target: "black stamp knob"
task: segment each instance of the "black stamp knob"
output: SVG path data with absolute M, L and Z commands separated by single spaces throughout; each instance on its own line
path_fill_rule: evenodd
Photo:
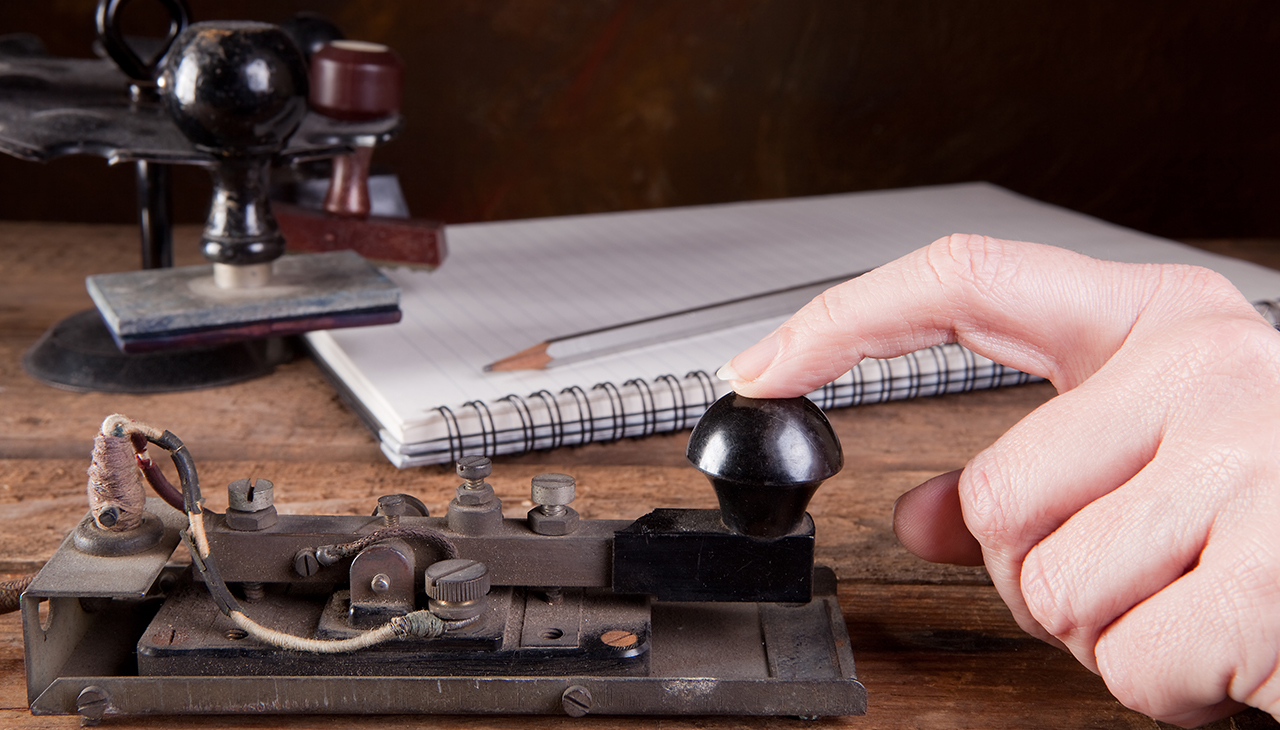
M 304 58 L 289 36 L 275 25 L 248 21 L 214 21 L 191 24 L 178 36 L 165 60 L 162 77 L 162 95 L 178 128 L 201 149 L 219 154 L 244 154 L 279 150 L 307 113 L 308 77 Z
M 788 534 L 801 525 L 807 505 L 820 483 L 838 472 L 844 466 L 841 445 L 823 412 L 807 398 L 775 399 L 756 399 L 730 393 L 713 404 L 694 428 L 686 451 L 688 459 L 711 480 L 720 504 L 722 519 L 731 530 L 752 537 L 771 538 Z

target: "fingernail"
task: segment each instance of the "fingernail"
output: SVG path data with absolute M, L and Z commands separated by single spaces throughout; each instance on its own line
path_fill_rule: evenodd
M 742 379 L 730 363 L 727 363 L 715 372 L 717 378 L 722 381 L 739 381 Z
M 717 371 L 717 377 L 725 381 L 744 382 L 753 381 L 761 375 L 773 361 L 779 350 L 778 336 L 776 332 L 769 335 L 751 347 L 736 356 L 728 363 Z

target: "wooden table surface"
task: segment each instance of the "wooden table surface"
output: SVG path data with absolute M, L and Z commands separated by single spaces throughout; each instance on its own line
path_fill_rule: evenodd
M 1098 679 L 1067 655 L 1021 633 L 981 569 L 929 565 L 904 552 L 891 533 L 893 499 L 929 476 L 963 466 L 968 458 L 1054 394 L 1050 386 L 1036 385 L 843 410 L 830 417 L 846 449 L 846 469 L 821 487 L 810 508 L 817 525 L 818 561 L 835 569 L 861 680 L 870 692 L 867 716 L 803 721 L 785 718 L 657 718 L 288 716 L 111 718 L 112 728 L 419 728 L 615 727 L 620 728 L 1153 728 L 1165 726 L 1121 706 Z M 39 569 L 86 510 L 85 476 L 92 439 L 103 417 L 118 411 L 172 431 L 186 442 L 197 461 L 211 508 L 224 510 L 227 496 L 213 486 L 251 475 L 269 478 L 276 484 L 276 505 L 285 513 L 368 514 L 380 494 L 404 492 L 417 495 L 440 515 L 458 482 L 448 466 L 398 471 L 382 457 L 375 442 L 309 360 L 295 361 L 256 381 L 193 393 L 138 396 L 71 393 L 43 386 L 24 375 L 20 356 L 50 324 L 91 305 L 82 281 L 88 274 L 134 269 L 138 264 L 137 232 L 131 226 L 0 223 L 0 579 Z M 528 510 L 528 479 L 541 471 L 562 471 L 578 477 L 576 507 L 585 518 L 635 518 L 655 507 L 715 507 L 711 488 L 683 457 L 686 433 L 496 459 L 491 482 L 514 518 Z M 76 716 L 32 717 L 26 709 L 21 624 L 16 613 L 0 616 L 0 728 L 77 728 Z M 1198 241 L 1198 245 L 1280 266 L 1280 241 Z M 197 263 L 195 228 L 180 228 L 177 235 L 177 263 Z M 1214 727 L 1277 727 L 1270 718 L 1251 711 Z

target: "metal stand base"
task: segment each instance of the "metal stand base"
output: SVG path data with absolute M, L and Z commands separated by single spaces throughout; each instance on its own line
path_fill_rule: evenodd
M 23 367 L 32 378 L 51 386 L 76 392 L 155 393 L 194 390 L 239 382 L 269 374 L 276 366 L 293 359 L 293 347 L 280 338 L 247 341 L 218 346 L 141 354 L 124 354 L 117 347 L 96 309 L 89 309 L 70 316 L 49 329 L 23 357 Z

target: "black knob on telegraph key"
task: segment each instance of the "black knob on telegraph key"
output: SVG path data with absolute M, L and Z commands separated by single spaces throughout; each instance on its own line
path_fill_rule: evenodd
M 710 479 L 721 507 L 721 518 L 732 531 L 753 537 L 772 538 L 789 534 L 800 526 L 809 502 L 821 482 L 837 473 L 843 466 L 842 447 L 823 411 L 806 398 L 757 399 L 731 393 L 714 402 L 692 432 L 686 453 L 691 463 Z

